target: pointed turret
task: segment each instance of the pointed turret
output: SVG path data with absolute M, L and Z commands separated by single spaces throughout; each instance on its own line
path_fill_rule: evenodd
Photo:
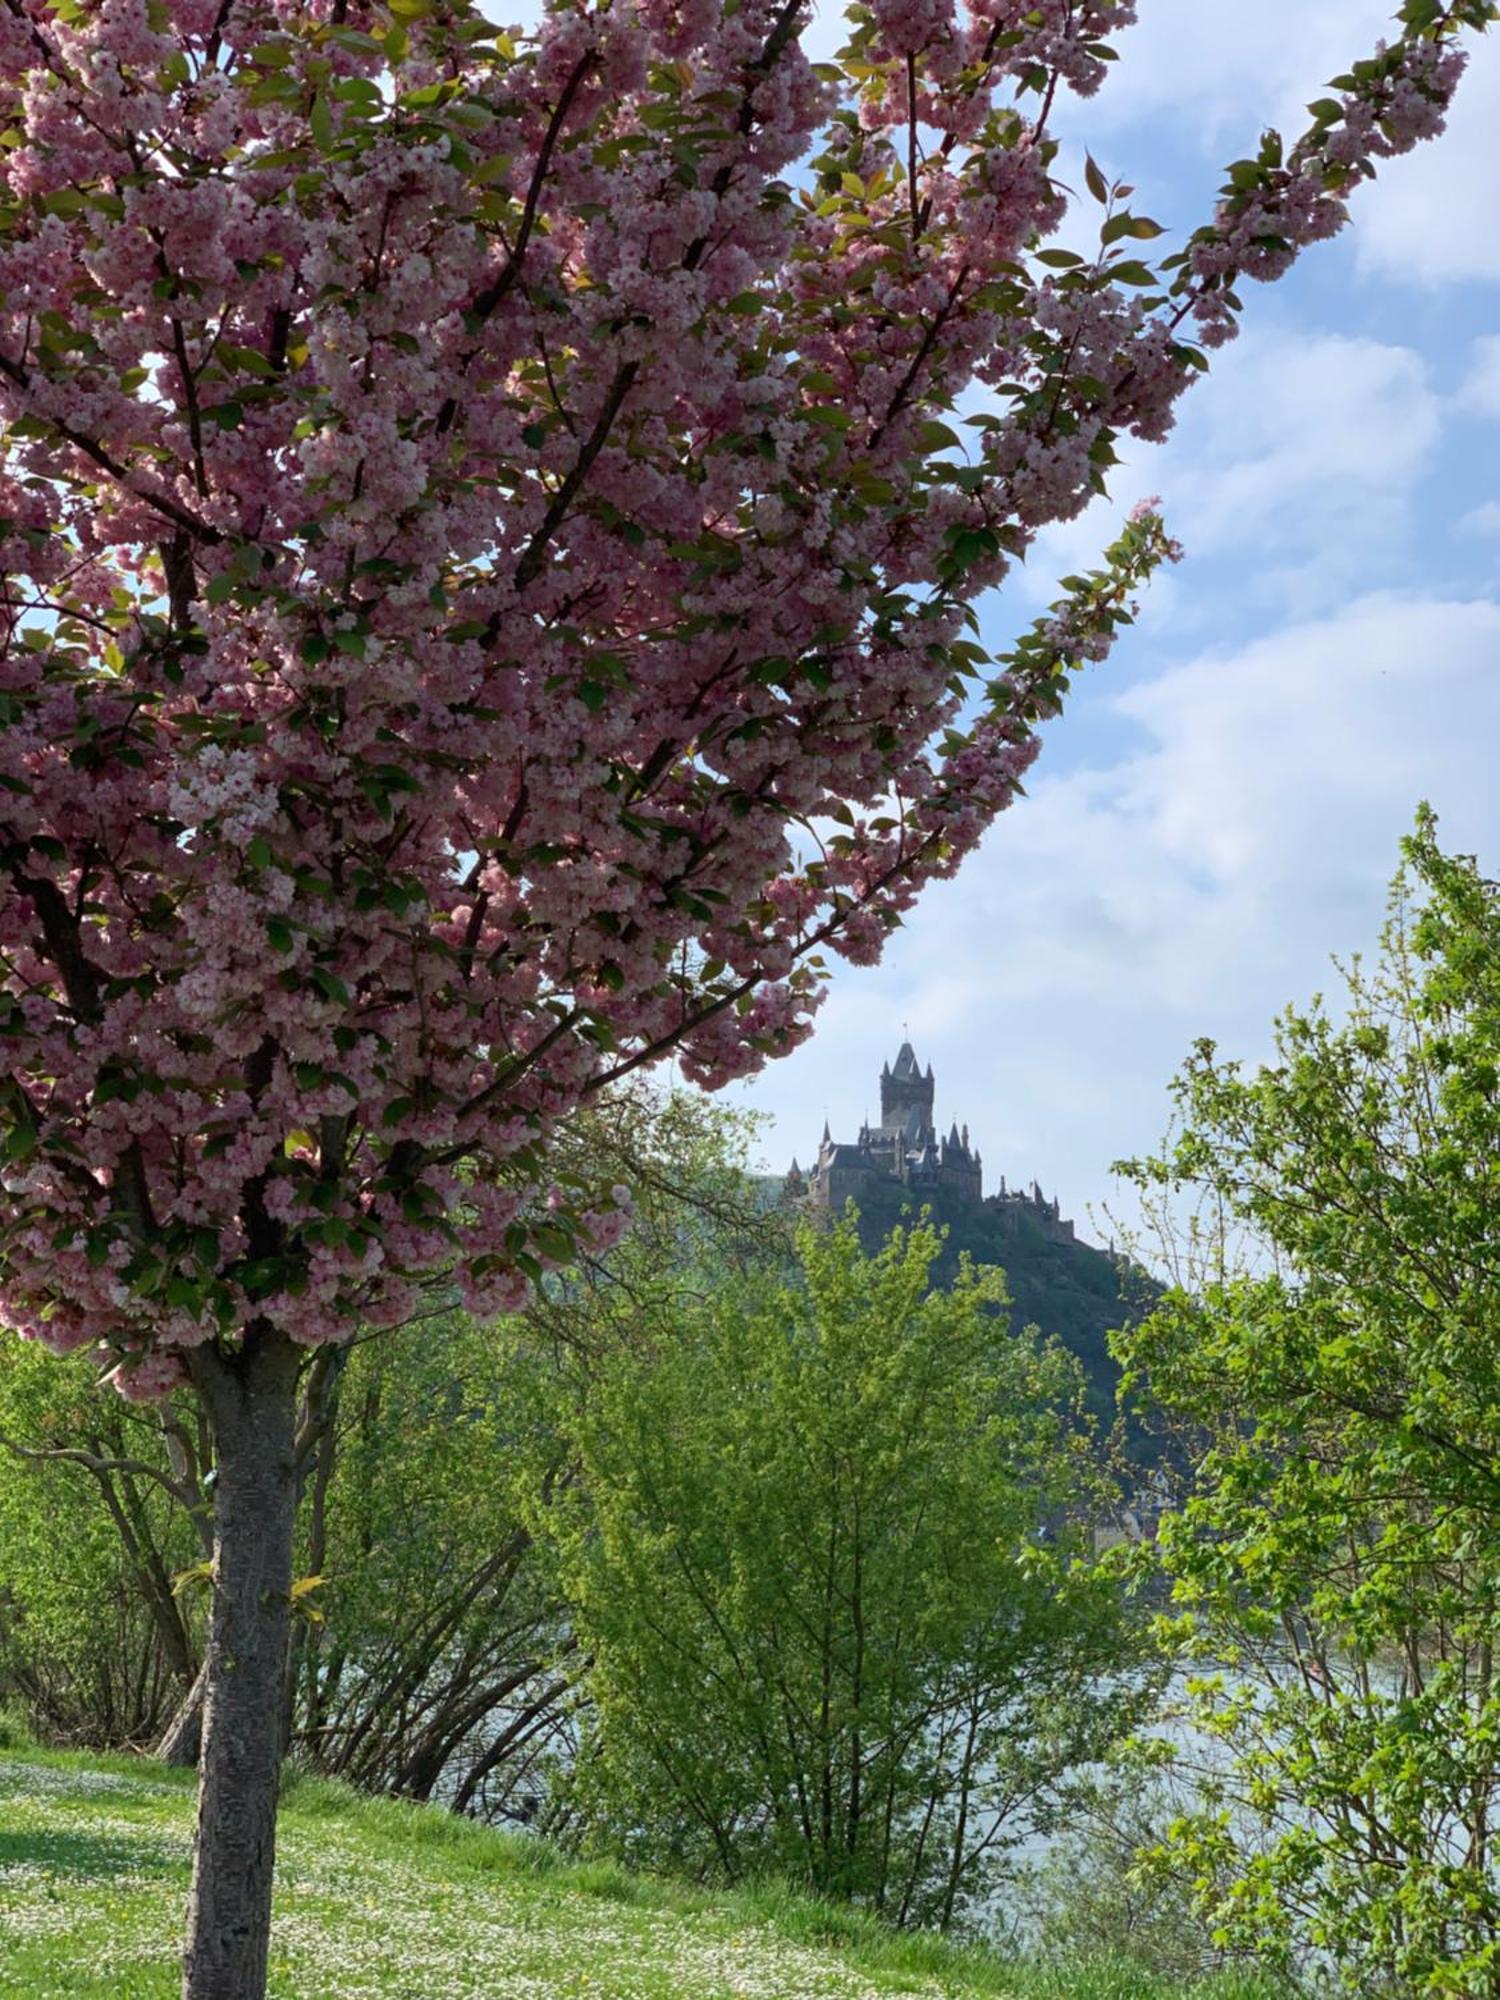
M 887 1133 L 904 1132 L 909 1143 L 916 1142 L 933 1127 L 934 1082 L 930 1066 L 925 1077 L 909 1040 L 903 1040 L 894 1063 L 883 1070 L 880 1082 L 882 1127 Z

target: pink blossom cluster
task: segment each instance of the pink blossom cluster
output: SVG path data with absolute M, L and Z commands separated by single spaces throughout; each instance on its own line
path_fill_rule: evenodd
M 986 51 L 999 54 L 1011 75 L 1039 70 L 1085 98 L 1096 94 L 1108 73 L 1109 56 L 1102 53 L 1111 38 L 1133 25 L 1137 14 L 1136 0 L 973 0 L 967 43 L 970 59 L 983 59 Z
M 955 0 L 868 0 L 869 33 L 867 49 L 876 59 L 903 65 L 909 57 L 923 57 L 924 71 L 919 107 L 943 131 L 962 129 L 967 137 L 974 128 L 972 105 L 988 102 L 998 83 L 1030 85 L 1040 97 L 1063 85 L 1084 98 L 1095 94 L 1106 76 L 1111 55 L 1108 39 L 1134 24 L 1137 0 L 968 0 L 961 11 Z M 865 106 L 866 119 L 879 124 L 900 102 L 899 78 L 878 78 Z
M 1264 282 L 1283 276 L 1302 249 L 1337 234 L 1347 220 L 1346 195 L 1374 173 L 1374 160 L 1400 154 L 1443 132 L 1447 109 L 1467 64 L 1467 51 L 1435 34 L 1409 34 L 1394 44 L 1381 44 L 1373 57 L 1337 83 L 1342 94 L 1313 106 L 1317 123 L 1283 160 L 1279 139 L 1269 134 L 1256 161 L 1241 163 L 1234 171 L 1214 223 L 1195 235 L 1178 288 L 1187 292 L 1200 340 L 1207 346 L 1220 346 L 1235 336 L 1238 305 L 1231 288 L 1240 276 Z M 1475 25 L 1485 24 L 1486 9 L 1470 10 Z M 1405 10 L 1422 20 L 1421 8 Z
M 1331 225 L 1365 158 L 1433 130 L 1457 74 L 1456 31 L 1489 10 L 1466 0 L 1406 28 L 1284 167 L 1269 161 L 1194 242 L 1175 298 L 1115 261 L 1037 263 L 1065 211 L 1045 122 L 1057 88 L 1093 91 L 1130 0 L 877 0 L 836 76 L 808 61 L 797 0 L 648 0 L 550 7 L 534 36 L 500 35 L 467 0 L 397 14 L 371 0 L 27 0 L 0 13 L 0 415 L 8 430 L 0 489 L 0 1302 L 13 1324 L 61 1351 L 103 1345 L 126 1395 L 167 1394 L 203 1347 L 263 1326 L 311 1347 L 405 1317 L 440 1277 L 477 1313 L 514 1311 L 546 1271 L 616 1240 L 630 1213 L 625 1189 L 548 1194 L 559 1125 L 619 1078 L 670 1058 L 710 1088 L 749 1073 L 811 1032 L 825 950 L 867 963 L 928 881 L 950 873 L 1018 792 L 1071 671 L 1101 657 L 1167 540 L 1145 517 L 988 680 L 970 609 L 1035 537 L 1099 491 L 1119 433 L 1159 439 L 1197 365 L 1181 323 L 1231 324 L 1237 274 L 1270 275 Z M 966 440 L 951 427 L 956 399 L 978 381 L 992 405 Z
M 1377 80 L 1351 78 L 1355 90 L 1346 90 L 1339 101 L 1340 123 L 1328 139 L 1328 157 L 1349 169 L 1355 169 L 1365 157 L 1380 158 L 1406 153 L 1418 143 L 1438 136 L 1444 128 L 1446 113 L 1467 64 L 1467 52 L 1461 48 L 1428 41 L 1378 48 L 1374 64 Z

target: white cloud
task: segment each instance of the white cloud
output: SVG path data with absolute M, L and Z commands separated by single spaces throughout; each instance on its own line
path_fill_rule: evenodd
M 1484 415 L 1500 419 L 1500 336 L 1488 335 L 1476 339 L 1473 345 L 1471 369 L 1460 392 L 1460 399 L 1464 406 Z
M 1500 538 L 1500 501 L 1489 501 L 1475 508 L 1461 518 L 1458 524 L 1461 531 L 1474 536 Z
M 1159 494 L 1167 521 L 1195 561 L 1217 556 L 1240 558 L 1239 596 L 1261 601 L 1269 597 L 1303 615 L 1381 572 L 1408 521 L 1413 496 L 1441 432 L 1441 407 L 1421 358 L 1409 348 L 1261 322 L 1216 357 L 1212 372 L 1186 397 L 1177 430 L 1163 449 L 1126 443 L 1132 460 L 1114 476 L 1110 501 L 1096 503 L 1079 520 L 1043 535 L 1021 588 L 1042 601 L 1052 597 L 1056 577 L 1093 560 L 1130 504 L 1147 493 Z M 1197 594 L 1202 610 L 1223 611 Z
M 1075 1210 L 1107 1196 L 1106 1163 L 1154 1144 L 1167 1118 L 1166 1082 L 1200 1034 L 1253 1058 L 1265 1052 L 1274 1013 L 1329 983 L 1328 958 L 1374 944 L 1387 881 L 1419 797 L 1435 804 L 1445 841 L 1500 867 L 1500 798 L 1493 746 L 1500 741 L 1500 604 L 1380 596 L 1138 682 L 1116 705 L 1135 733 L 1134 746 L 1112 760 L 1035 784 L 957 880 L 927 895 L 878 974 L 841 973 L 812 1045 L 766 1073 L 752 1099 L 778 1116 L 769 1157 L 807 1156 L 827 1109 L 837 1132 L 854 1127 L 907 1019 L 921 1055 L 938 1069 L 940 1119 L 967 1118 L 985 1152 L 988 1172 L 1055 1182 Z
M 1262 326 L 1252 330 L 1220 357 L 1215 373 L 1192 394 L 1172 482 L 1183 494 L 1183 528 L 1206 554 L 1255 547 L 1264 551 L 1317 548 L 1344 541 L 1355 514 L 1376 538 L 1398 524 L 1440 430 L 1439 410 L 1420 357 L 1410 349 L 1362 338 Z
M 1245 6 L 1242 0 L 1143 0 L 1137 25 L 1119 38 L 1120 61 L 1096 103 L 1084 106 L 1082 117 L 1116 125 L 1141 119 L 1164 120 L 1204 149 L 1247 151 L 1268 123 L 1294 135 L 1306 122 L 1305 103 L 1321 94 L 1330 76 L 1344 71 L 1389 31 L 1393 0 L 1276 0 Z

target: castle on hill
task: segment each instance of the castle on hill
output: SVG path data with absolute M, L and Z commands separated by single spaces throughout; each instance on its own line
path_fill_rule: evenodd
M 805 1175 L 794 1158 L 784 1186 L 787 1199 L 837 1216 L 851 1199 L 857 1205 L 872 1186 L 901 1185 L 920 1197 L 934 1197 L 1001 1212 L 1005 1220 L 1018 1224 L 1023 1214 L 1045 1237 L 1070 1243 L 1076 1240 L 1072 1221 L 1061 1217 L 1058 1199 L 1046 1199 L 1034 1181 L 1028 1191 L 1008 1188 L 1002 1177 L 999 1193 L 984 1198 L 981 1154 L 970 1142 L 968 1126 L 954 1122 L 947 1137 L 940 1139 L 934 1122 L 935 1078 L 930 1063 L 924 1073 L 909 1041 L 903 1041 L 894 1064 L 884 1064 L 880 1078 L 880 1124 L 863 1124 L 856 1143 L 835 1142 L 826 1122 L 813 1166 Z

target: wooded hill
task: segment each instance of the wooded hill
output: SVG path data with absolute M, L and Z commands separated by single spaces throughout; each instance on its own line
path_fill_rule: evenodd
M 1160 1289 L 1145 1273 L 1119 1257 L 1081 1241 L 1057 1241 L 1026 1203 L 975 1203 L 951 1199 L 940 1188 L 919 1198 L 895 1181 L 869 1184 L 860 1204 L 860 1235 L 867 1252 L 874 1251 L 896 1225 L 908 1222 L 926 1206 L 948 1234 L 936 1274 L 940 1283 L 950 1282 L 964 1253 L 977 1263 L 1000 1266 L 1006 1272 L 1014 1326 L 1035 1325 L 1044 1335 L 1056 1337 L 1079 1361 L 1086 1375 L 1089 1410 L 1105 1430 L 1115 1422 L 1120 1369 L 1109 1352 L 1108 1333 L 1148 1309 Z M 1162 1446 L 1133 1418 L 1128 1425 L 1127 1444 L 1131 1457 L 1143 1463 L 1156 1463 Z

